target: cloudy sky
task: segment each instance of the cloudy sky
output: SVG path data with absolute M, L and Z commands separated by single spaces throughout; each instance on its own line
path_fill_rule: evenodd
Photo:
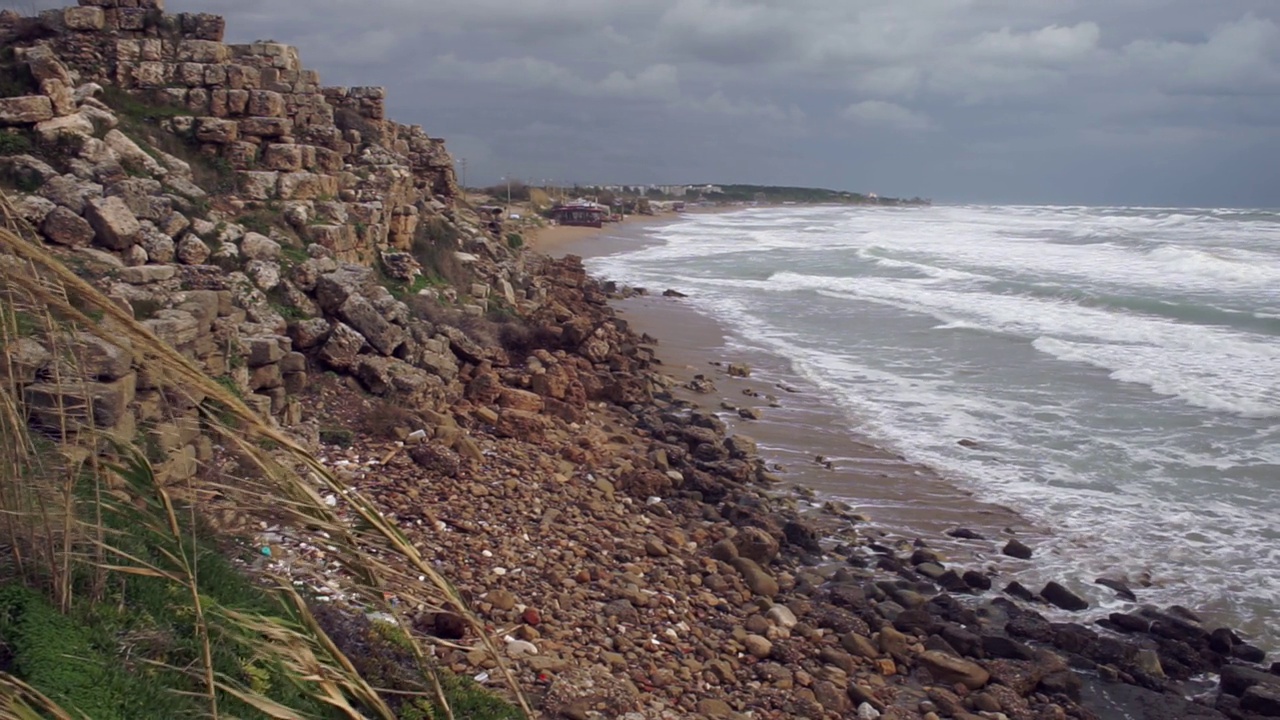
M 507 174 L 535 182 L 630 183 L 740 182 L 811 185 L 956 201 L 1280 206 L 1280 2 L 1272 0 L 168 0 L 169 11 L 212 11 L 228 17 L 228 41 L 272 39 L 300 46 L 305 64 L 319 70 L 325 83 L 387 85 L 392 116 L 446 138 L 455 157 L 466 159 L 471 184 L 490 183 Z

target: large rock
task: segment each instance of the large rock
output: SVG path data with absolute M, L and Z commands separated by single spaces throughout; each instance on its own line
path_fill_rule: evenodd
M 314 318 L 302 321 L 290 326 L 289 333 L 295 347 L 304 350 L 316 347 L 328 337 L 331 328 L 328 321 L 322 318 Z
M 279 259 L 281 252 L 280 244 L 266 236 L 255 232 L 247 232 L 241 241 L 240 249 L 243 256 L 250 260 L 273 261 Z
M 136 395 L 137 374 L 131 373 L 116 381 L 107 383 L 92 382 L 40 383 L 29 385 L 22 391 L 33 423 L 56 431 L 65 426 L 72 431 L 90 428 L 113 428 L 125 418 L 128 406 Z
M 62 245 L 73 247 L 86 247 L 92 242 L 95 232 L 90 223 L 67 208 L 59 206 L 54 208 L 45 218 L 41 226 L 42 233 L 51 242 Z
M 760 564 L 766 564 L 770 562 L 777 556 L 780 546 L 778 540 L 764 530 L 754 527 L 745 527 L 732 539 L 739 555 Z
M 211 255 L 211 251 L 208 245 L 195 234 L 187 234 L 176 244 L 176 257 L 182 263 L 188 265 L 201 265 L 207 262 Z
M 122 251 L 132 247 L 136 242 L 141 231 L 140 223 L 123 199 L 116 197 L 90 199 L 85 205 L 85 217 L 95 230 L 97 243 L 112 250 Z
M 83 181 L 71 175 L 55 175 L 46 179 L 41 185 L 38 191 L 39 195 L 53 202 L 70 210 L 77 215 L 83 214 L 88 200 L 103 197 L 104 189 L 101 185 Z
M 1251 688 L 1258 686 L 1270 686 L 1272 690 L 1280 690 L 1280 676 L 1272 675 L 1252 667 L 1240 665 L 1224 665 L 1220 671 L 1220 685 L 1221 691 L 1229 695 L 1242 696 Z
M 737 570 L 753 594 L 771 598 L 777 595 L 780 590 L 777 580 L 750 558 L 738 557 L 731 561 L 732 566 Z
M 337 311 L 340 318 L 365 337 L 369 344 L 384 355 L 390 356 L 403 344 L 405 336 L 403 329 L 388 322 L 369 300 L 361 295 L 351 295 Z
M 1240 704 L 1240 708 L 1247 712 L 1255 713 L 1264 717 L 1280 717 L 1280 687 L 1274 686 L 1255 685 L 1244 692 Z
M 1039 594 L 1050 603 L 1062 609 L 1070 611 L 1079 611 L 1088 609 L 1089 603 L 1078 595 L 1056 582 L 1049 582 Z
M 374 281 L 374 274 L 371 268 L 354 265 L 344 265 L 335 271 L 321 275 L 315 282 L 315 294 L 317 302 L 326 313 L 335 314 L 351 296 L 362 294 Z
M 933 677 L 942 682 L 950 684 L 955 683 L 960 683 L 971 690 L 977 690 L 985 686 L 990 679 L 990 675 L 986 669 L 976 663 L 956 657 L 947 653 L 932 650 L 923 652 L 917 656 L 917 661 L 929 670 Z
M 38 123 L 49 120 L 54 117 L 53 106 L 51 99 L 43 95 L 0 98 L 0 125 L 22 125 Z
M 535 413 L 542 412 L 544 405 L 542 397 L 532 392 L 504 387 L 499 394 L 498 401 L 499 407 Z
M 1015 538 L 1009 540 L 1002 550 L 1004 555 L 1026 560 L 1032 558 L 1034 553 L 1032 549 L 1017 539 Z
M 499 414 L 495 429 L 499 436 L 517 439 L 536 444 L 544 441 L 546 436 L 547 422 L 546 418 L 536 413 L 506 409 Z
M 47 350 L 38 342 L 31 338 L 16 338 L 2 347 L 8 362 L 0 362 L 0 381 L 17 385 L 25 385 L 35 382 L 39 374 L 46 366 L 51 358 Z
M 361 348 L 365 343 L 365 338 L 359 333 L 344 323 L 336 323 L 329 336 L 319 353 L 320 360 L 330 367 L 339 370 L 348 370 L 352 367 Z
M 176 245 L 171 236 L 155 227 L 152 223 L 142 222 L 142 229 L 139 239 L 139 244 L 146 253 L 151 262 L 160 263 L 172 263 L 176 256 Z
M 66 27 L 71 30 L 82 31 L 95 31 L 102 30 L 105 25 L 105 14 L 103 8 L 87 6 L 66 8 L 63 12 L 63 20 Z

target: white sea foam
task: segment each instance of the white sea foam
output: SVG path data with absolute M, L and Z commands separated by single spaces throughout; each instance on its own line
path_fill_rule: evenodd
M 978 492 L 1058 529 L 1041 548 L 1036 571 L 1045 579 L 1150 573 L 1157 584 L 1143 593 L 1147 600 L 1216 607 L 1280 648 L 1280 616 L 1280 534 L 1273 528 L 1280 504 L 1280 331 L 1280 299 L 1280 213 L 1211 209 L 962 206 L 918 209 L 783 208 L 692 218 L 654 233 L 660 242 L 636 253 L 589 261 L 593 271 L 634 284 L 682 289 L 697 309 L 721 318 L 743 343 L 781 356 L 863 429 L 913 460 L 930 463 Z M 954 442 L 963 436 L 982 440 L 984 453 L 966 451 Z M 1095 602 L 1113 602 L 1109 593 L 1082 586 Z

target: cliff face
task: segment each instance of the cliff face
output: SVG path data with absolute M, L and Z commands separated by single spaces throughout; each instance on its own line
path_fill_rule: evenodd
M 44 12 L 38 18 L 22 19 L 9 15 L 1 31 L 21 50 L 24 38 L 37 40 L 35 47 L 50 50 L 53 58 L 41 50 L 34 68 L 40 94 L 8 101 L 6 106 L 24 108 L 0 115 L 0 119 L 38 121 L 37 133 L 86 132 L 92 123 L 73 91 L 87 82 L 121 89 L 185 113 L 172 115 L 168 128 L 190 140 L 202 156 L 217 160 L 236 173 L 240 198 L 249 201 L 311 202 L 336 199 L 343 206 L 333 210 L 358 219 L 360 229 L 326 227 L 307 233 L 343 260 L 371 261 L 373 250 L 390 247 L 408 250 L 420 215 L 446 209 L 458 194 L 453 166 L 441 140 L 431 138 L 419 127 L 394 123 L 385 118 L 385 90 L 372 87 L 322 87 L 317 72 L 303 68 L 296 48 L 273 42 L 232 45 L 222 43 L 225 19 L 211 14 L 165 14 L 162 0 L 81 0 L 81 6 Z
M 386 118 L 383 88 L 322 88 L 317 73 L 301 66 L 296 48 L 273 42 L 223 44 L 224 20 L 212 14 L 165 14 L 162 0 L 81 0 L 80 5 L 25 18 L 8 10 L 0 18 L 0 179 L 18 215 L 59 256 L 213 376 L 235 386 L 264 415 L 295 426 L 307 415 L 294 397 L 307 387 L 310 374 L 327 370 L 354 377 L 366 391 L 418 408 L 444 412 L 462 397 L 472 368 L 507 365 L 506 352 L 495 339 L 505 317 L 545 315 L 549 276 L 540 277 L 503 241 L 501 223 L 483 222 L 461 204 L 451 160 L 441 140 Z M 158 423 L 159 390 L 129 368 L 129 348 L 109 349 L 123 360 L 85 386 L 45 382 L 52 349 L 28 343 L 20 377 L 32 401 L 54 407 L 72 394 L 94 394 L 100 409 L 94 424 L 128 438 L 136 426 Z M 183 436 L 175 448 L 185 473 L 210 454 L 195 438 Z

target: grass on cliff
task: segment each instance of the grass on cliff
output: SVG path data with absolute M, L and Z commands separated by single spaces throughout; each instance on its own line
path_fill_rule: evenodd
M 49 255 L 0 194 L 0 440 L 0 620 L 0 717 L 117 718 L 257 717 L 290 720 L 305 718 L 513 718 L 532 714 L 505 665 L 496 674 L 508 682 L 518 705 L 510 705 L 435 668 L 424 639 L 400 632 L 393 646 L 357 612 L 352 616 L 313 604 L 289 579 L 241 571 L 266 556 L 241 541 L 265 523 L 306 539 L 324 533 L 329 559 L 344 568 L 346 590 L 365 608 L 396 618 L 398 627 L 412 626 L 402 608 L 419 607 L 462 614 L 493 657 L 502 657 L 492 638 L 449 583 L 371 503 L 345 486 L 292 439 L 248 408 L 241 398 L 149 332 L 128 313 Z M 149 445 L 141 451 L 132 423 L 94 428 L 113 413 L 111 391 L 83 379 L 97 360 L 70 341 L 75 331 L 130 349 L 152 407 L 148 429 L 163 422 L 194 421 L 234 464 L 178 473 L 178 456 Z M 43 361 L 33 386 L 34 368 L 23 365 L 34 339 L 55 359 Z M 340 521 L 319 493 L 343 496 L 355 525 Z
M 164 123 L 173 118 L 193 115 L 189 109 L 168 103 L 154 96 L 132 93 L 110 85 L 104 89 L 102 99 L 119 117 L 119 129 L 137 143 L 142 149 L 155 157 L 157 150 L 176 157 L 191 165 L 193 183 L 212 194 L 232 193 L 236 190 L 237 174 L 224 158 L 207 155 L 201 151 L 201 145 L 192 134 L 178 134 L 165 129 Z

